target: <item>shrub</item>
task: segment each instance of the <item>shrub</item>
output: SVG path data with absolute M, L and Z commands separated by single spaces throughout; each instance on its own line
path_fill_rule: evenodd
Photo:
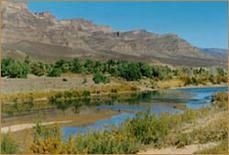
M 134 63 L 131 63 L 125 66 L 123 64 L 121 71 L 120 69 L 120 73 L 121 77 L 122 77 L 129 81 L 133 81 L 141 79 L 142 76 L 140 68 L 138 64 Z
M 109 81 L 108 77 L 105 76 L 100 73 L 95 73 L 93 77 L 93 81 L 97 84 L 102 83 L 109 83 Z
M 82 96 L 85 97 L 90 97 L 90 91 L 86 90 L 84 90 Z
M 3 59 L 1 63 L 1 68 L 2 68 L 1 72 L 2 76 L 6 76 L 12 78 L 26 78 L 28 73 L 29 73 L 29 69 L 28 65 L 23 62 L 18 61 L 8 58 L 7 59 Z
M 109 131 L 100 131 L 86 135 L 78 135 L 78 137 L 76 139 L 76 147 L 77 153 L 99 154 L 111 154 L 115 153 L 119 154 L 128 153 L 130 154 L 135 153 L 138 151 L 139 147 L 135 139 L 130 136 L 124 135 L 127 134 L 120 131 L 113 129 L 115 130 Z
M 58 77 L 62 74 L 62 70 L 58 68 L 54 68 L 56 67 L 52 68 L 51 68 L 48 73 L 48 76 L 51 77 Z
M 9 133 L 5 134 L 4 134 L 1 141 L 1 153 L 4 154 L 13 154 L 18 153 L 19 149 L 18 145 L 16 143 L 9 134 Z
M 213 96 L 212 101 L 216 107 L 221 108 L 219 109 L 227 110 L 228 105 L 227 100 L 228 102 L 228 94 L 224 92 L 220 92 L 218 93 L 217 93 Z
M 64 73 L 68 71 L 70 71 L 71 67 L 70 69 L 71 65 L 71 62 L 66 60 L 60 59 L 61 60 L 57 60 L 54 65 L 55 69 L 56 68 L 62 69 L 60 70 Z
M 93 73 L 93 72 L 95 69 L 94 65 L 94 61 L 90 60 L 91 59 L 86 59 L 83 65 L 84 71 L 86 73 Z
M 68 142 L 67 144 L 62 141 L 61 139 L 61 135 L 60 128 L 56 125 L 53 127 L 47 127 L 37 124 L 35 128 L 34 126 L 34 137 L 33 142 L 30 148 L 31 149 L 33 153 L 43 154 L 47 153 L 52 154 L 59 154 L 68 153 L 72 154 L 76 152 L 75 151 L 72 146 L 72 138 L 70 137 Z
M 169 116 L 167 115 L 162 115 L 159 117 L 156 116 L 148 112 L 146 113 L 138 113 L 136 117 L 129 121 L 125 124 L 128 132 L 140 142 L 140 143 L 145 144 L 152 144 L 156 146 L 159 146 L 163 144 L 165 138 L 168 133 L 170 126 L 169 120 Z
M 150 66 L 148 64 L 144 63 L 139 63 L 141 72 L 142 75 L 147 77 L 151 77 L 152 75 L 152 70 Z
M 40 62 L 36 63 L 38 62 L 33 62 L 35 63 L 32 63 L 30 67 L 31 69 L 31 73 L 38 76 L 42 76 L 46 74 L 48 69 L 49 68 L 45 68 L 48 67 L 44 64 Z
M 137 144 L 135 139 L 129 136 L 125 135 L 126 133 L 116 130 L 115 129 L 110 131 L 99 131 L 94 133 L 90 133 L 86 135 L 78 135 L 74 140 L 71 135 L 66 142 L 62 141 L 61 138 L 60 129 L 58 126 L 50 127 L 40 126 L 38 123 L 37 125 L 34 129 L 34 139 L 32 144 L 31 147 L 30 147 L 33 153 L 38 153 L 42 154 L 47 153 L 51 153 L 55 154 L 62 153 L 70 153 L 68 154 L 78 153 L 82 154 L 83 153 L 97 153 L 101 154 L 122 153 L 135 153 L 139 150 L 139 145 Z
M 191 135 L 180 133 L 182 134 L 177 134 L 176 139 L 174 143 L 174 145 L 178 148 L 185 147 L 183 146 L 187 145 L 191 144 L 192 139 L 193 138 L 189 136 Z
M 79 59 L 76 58 L 72 60 L 71 63 L 71 67 L 70 68 L 73 73 L 81 73 L 82 71 L 82 66 L 79 60 Z

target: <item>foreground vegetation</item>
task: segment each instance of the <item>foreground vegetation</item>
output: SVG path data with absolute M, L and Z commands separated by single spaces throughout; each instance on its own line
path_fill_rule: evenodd
M 197 120 L 205 119 L 205 118 L 219 113 L 226 112 L 227 108 L 227 93 L 218 93 L 212 98 L 213 105 L 212 107 L 195 110 L 188 109 L 181 113 L 175 115 L 171 115 L 166 113 L 156 116 L 150 112 L 142 113 L 138 113 L 136 117 L 125 122 L 119 127 L 113 127 L 108 130 L 97 131 L 83 135 L 80 134 L 75 137 L 71 136 L 63 142 L 60 129 L 57 125 L 53 127 L 52 126 L 46 127 L 38 124 L 34 129 L 33 143 L 29 147 L 33 153 L 136 153 L 147 145 L 155 148 L 159 148 L 169 146 L 182 147 L 191 144 L 198 144 L 210 142 L 221 141 L 222 143 L 216 147 L 205 150 L 201 150 L 202 153 L 208 152 L 209 153 L 224 153 L 228 150 L 226 145 L 228 136 L 227 129 L 226 117 L 223 117 L 205 124 L 204 126 L 193 129 L 189 131 L 185 131 L 184 127 L 188 125 L 194 125 Z M 18 150 L 18 146 L 5 138 L 2 138 L 2 151 L 7 152 L 14 153 Z

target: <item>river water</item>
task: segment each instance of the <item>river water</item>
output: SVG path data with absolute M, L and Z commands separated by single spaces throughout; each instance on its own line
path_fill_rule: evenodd
M 84 126 L 66 126 L 62 127 L 62 132 L 64 133 L 64 137 L 68 137 L 70 134 L 73 135 L 78 133 L 82 133 L 93 132 L 93 131 L 106 129 L 107 127 L 120 125 L 123 122 L 128 119 L 135 117 L 136 112 L 149 111 L 156 114 L 160 114 L 162 112 L 167 112 L 173 114 L 179 113 L 183 111 L 173 107 L 181 104 L 186 105 L 187 108 L 196 109 L 211 106 L 211 99 L 213 94 L 217 92 L 224 92 L 228 91 L 228 87 L 209 87 L 207 88 L 184 88 L 164 90 L 150 92 L 146 92 L 134 95 L 126 100 L 119 100 L 117 99 L 112 102 L 100 104 L 95 108 L 98 110 L 106 110 L 106 109 L 118 111 L 119 113 L 115 115 L 110 119 L 96 121 L 95 123 Z

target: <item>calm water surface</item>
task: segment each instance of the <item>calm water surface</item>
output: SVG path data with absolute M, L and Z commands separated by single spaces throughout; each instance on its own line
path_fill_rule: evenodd
M 211 99 L 213 94 L 217 92 L 224 92 L 228 91 L 228 87 L 215 87 L 213 88 L 184 88 L 169 90 L 156 91 L 152 92 L 147 92 L 136 95 L 124 101 L 115 100 L 111 103 L 108 104 L 104 103 L 100 105 L 96 106 L 97 110 L 105 109 L 109 109 L 119 111 L 119 114 L 114 116 L 110 119 L 97 121 L 93 124 L 85 126 L 66 126 L 62 128 L 63 134 L 64 132 L 64 137 L 68 137 L 71 133 L 73 135 L 77 133 L 86 133 L 90 131 L 94 131 L 98 130 L 105 129 L 110 126 L 117 126 L 126 120 L 135 117 L 135 113 L 148 110 L 153 113 L 158 114 L 162 112 L 167 112 L 173 114 L 179 113 L 183 111 L 174 108 L 175 105 L 180 104 L 186 104 L 187 108 L 196 109 L 209 106 L 211 105 Z

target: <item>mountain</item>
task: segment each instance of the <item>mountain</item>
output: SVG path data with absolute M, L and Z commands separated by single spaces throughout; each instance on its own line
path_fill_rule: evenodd
M 200 49 L 203 53 L 204 52 L 215 57 L 223 58 L 227 59 L 228 50 L 227 49 L 217 48 L 202 48 Z
M 89 58 L 105 60 L 108 59 L 126 59 L 134 61 L 146 61 L 152 63 L 159 63 L 175 65 L 198 66 L 210 66 L 215 65 L 222 66 L 226 66 L 227 61 L 223 60 L 220 58 L 203 51 L 200 49 L 193 46 L 189 43 L 175 34 L 159 34 L 148 32 L 144 30 L 134 30 L 126 32 L 121 32 L 113 30 L 111 27 L 97 25 L 90 21 L 82 19 L 75 19 L 57 20 L 51 13 L 47 12 L 33 13 L 28 10 L 26 1 L 24 2 L 10 1 L 12 2 L 3 1 L 1 10 L 2 20 L 2 35 L 3 57 L 23 58 L 27 55 L 31 57 L 48 62 L 52 62 L 61 58 L 67 59 L 75 57 L 84 58 Z

